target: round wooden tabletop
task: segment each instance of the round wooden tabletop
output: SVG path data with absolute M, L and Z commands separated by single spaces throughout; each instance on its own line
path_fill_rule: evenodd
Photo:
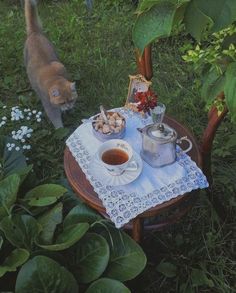
M 101 201 L 85 176 L 83 172 L 67 147 L 66 148 L 64 154 L 64 167 L 67 178 L 77 196 L 83 199 L 88 205 L 107 217 L 105 209 Z M 188 154 L 196 163 L 201 169 L 202 165 L 202 160 L 199 148 L 197 143 L 194 137 L 187 128 L 182 125 L 174 119 L 167 116 L 165 116 L 164 121 L 166 123 L 177 131 L 179 137 L 187 136 L 192 142 L 193 146 L 191 150 Z M 146 211 L 138 216 L 143 218 L 156 216 L 158 214 L 174 206 L 179 204 L 183 201 L 187 194 L 181 195 L 175 198 L 154 207 Z M 187 147 L 187 143 L 183 142 L 181 146 L 183 149 Z

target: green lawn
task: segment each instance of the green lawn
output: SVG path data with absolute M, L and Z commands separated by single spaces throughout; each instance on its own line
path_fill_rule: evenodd
M 65 138 L 81 123 L 81 119 L 96 113 L 101 102 L 108 108 L 119 106 L 125 103 L 128 86 L 128 75 L 136 73 L 134 50 L 131 37 L 133 24 L 135 19 L 134 8 L 129 0 L 110 0 L 96 1 L 91 14 L 87 10 L 83 0 L 62 1 L 48 1 L 39 4 L 39 11 L 44 30 L 57 49 L 58 54 L 70 73 L 73 79 L 78 81 L 79 99 L 72 113 L 63 116 L 67 130 L 55 132 L 44 115 L 42 123 L 32 122 L 35 129 L 31 142 L 32 149 L 26 153 L 33 165 L 38 182 L 52 182 L 64 177 L 63 168 L 63 153 Z M 178 224 L 167 230 L 146 235 L 143 247 L 148 257 L 148 264 L 144 272 L 134 281 L 127 284 L 133 292 L 236 292 L 236 247 L 235 214 L 236 200 L 235 196 L 236 186 L 235 182 L 236 166 L 236 126 L 231 124 L 228 117 L 219 129 L 215 141 L 213 155 L 214 187 L 214 195 L 218 197 L 227 213 L 226 219 L 221 220 L 209 201 L 204 191 L 199 192 L 199 198 L 193 210 Z M 154 72 L 153 87 L 162 102 L 167 105 L 167 113 L 173 116 L 190 128 L 199 139 L 207 121 L 207 108 L 199 93 L 199 77 L 194 75 L 191 65 L 184 63 L 181 57 L 181 48 L 192 40 L 183 34 L 179 37 L 173 37 L 155 44 L 153 55 Z M 18 1 L 0 0 L 0 117 L 9 115 L 11 107 L 17 105 L 43 110 L 35 95 L 30 89 L 23 62 L 23 49 L 25 37 L 24 15 Z M 10 122 L 0 129 L 0 134 L 8 134 L 22 124 L 18 122 Z M 3 109 L 4 104 L 7 108 Z

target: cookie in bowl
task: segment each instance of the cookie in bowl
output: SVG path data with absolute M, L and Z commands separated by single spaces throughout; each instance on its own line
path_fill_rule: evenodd
M 112 111 L 108 111 L 107 114 L 107 121 L 104 120 L 103 115 L 99 114 L 95 116 L 92 122 L 92 126 L 94 135 L 100 140 L 103 141 L 110 139 L 114 139 L 123 138 L 125 134 L 126 123 L 125 119 L 120 113 Z

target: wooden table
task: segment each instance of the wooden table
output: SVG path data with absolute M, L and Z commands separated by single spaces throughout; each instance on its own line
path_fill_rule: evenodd
M 148 229 L 160 229 L 177 221 L 192 207 L 196 197 L 194 192 L 188 193 L 181 195 L 168 201 L 154 207 L 142 213 L 124 227 L 132 230 L 132 236 L 135 241 L 140 242 L 142 238 L 142 234 L 143 228 Z M 93 208 L 105 217 L 109 218 L 101 201 L 85 176 L 83 172 L 67 147 L 66 148 L 64 154 L 64 167 L 67 178 L 70 184 L 78 197 L 82 198 L 89 206 Z M 202 165 L 202 159 L 200 151 L 195 139 L 188 129 L 172 118 L 165 116 L 164 121 L 166 123 L 176 130 L 178 134 L 178 137 L 187 136 L 192 141 L 193 147 L 191 151 L 188 154 L 196 163 L 201 169 Z M 167 217 L 167 219 L 157 224 L 146 226 L 144 226 L 143 221 L 146 218 L 154 217 L 163 213 L 170 212 L 175 214 Z M 188 148 L 184 141 L 181 147 Z

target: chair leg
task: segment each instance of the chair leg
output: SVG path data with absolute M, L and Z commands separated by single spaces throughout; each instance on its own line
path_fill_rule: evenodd
M 132 222 L 133 226 L 132 231 L 132 238 L 138 243 L 140 243 L 142 241 L 143 227 L 143 220 L 144 219 L 136 217 L 138 218 L 135 218 Z
M 136 50 L 136 60 L 138 72 L 144 76 L 147 80 L 151 80 L 152 76 L 153 76 L 152 59 L 152 49 L 151 45 L 148 45 L 144 50 L 144 52 L 142 56 L 141 57 L 138 50 Z
M 213 193 L 213 183 L 211 165 L 211 154 L 214 138 L 217 130 L 221 123 L 224 119 L 228 112 L 227 106 L 224 104 L 224 110 L 218 116 L 218 111 L 215 105 L 213 105 L 208 114 L 208 124 L 205 130 L 204 130 L 201 147 L 201 151 L 203 159 L 203 170 L 205 175 L 206 175 L 209 182 L 208 195 L 209 199 L 213 205 L 221 219 L 224 220 L 227 214 L 224 210 L 222 204 Z M 223 102 L 225 98 L 223 92 L 218 95 L 217 100 L 221 101 Z

